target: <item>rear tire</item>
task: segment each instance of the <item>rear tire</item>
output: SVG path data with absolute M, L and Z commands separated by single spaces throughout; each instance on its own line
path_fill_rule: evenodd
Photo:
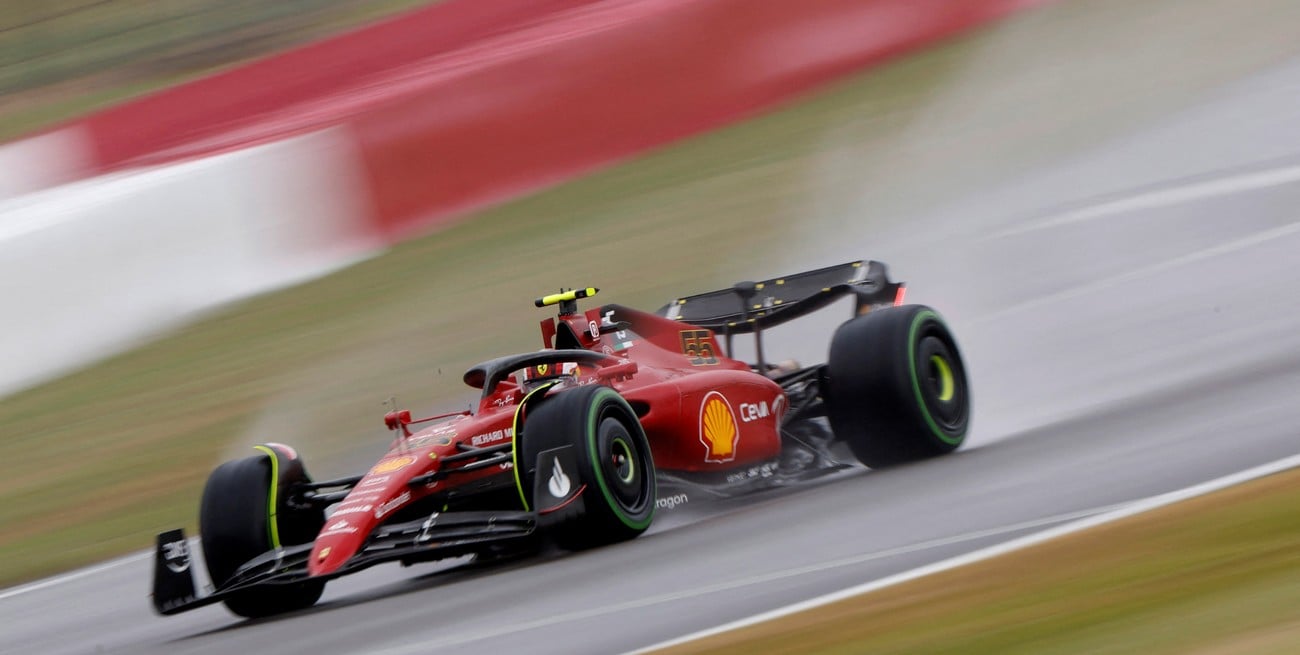
M 297 482 L 309 480 L 301 461 L 290 457 L 274 447 L 259 447 L 273 452 L 224 463 L 216 468 L 209 477 L 204 490 L 200 510 L 200 538 L 206 564 L 213 583 L 220 589 L 240 567 L 249 560 L 277 547 L 308 543 L 315 538 L 325 520 L 323 511 L 289 508 L 285 502 L 288 487 Z M 234 613 L 242 617 L 256 618 L 310 607 L 320 598 L 325 582 L 320 580 L 309 580 L 285 585 L 264 585 L 243 590 L 226 598 L 223 603 Z
M 844 323 L 836 331 L 831 346 L 824 390 L 829 420 L 836 437 L 846 442 L 858 460 L 870 468 L 880 468 L 952 452 L 962 444 L 969 428 L 970 396 L 964 364 L 952 335 L 936 311 L 922 305 L 911 305 L 878 309 Z
M 530 411 L 524 424 L 521 439 L 522 466 L 527 467 L 521 478 L 529 494 L 534 488 L 538 453 L 568 444 L 574 446 L 580 478 L 586 485 L 581 497 L 585 510 L 579 518 L 554 526 L 550 536 L 564 549 L 579 550 L 632 539 L 644 532 L 653 520 L 656 496 L 656 473 L 647 438 L 631 406 L 611 387 L 588 385 L 565 391 L 544 400 Z

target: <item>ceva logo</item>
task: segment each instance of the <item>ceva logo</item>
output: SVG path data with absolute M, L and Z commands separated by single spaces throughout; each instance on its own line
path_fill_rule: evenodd
M 750 403 L 741 403 L 739 407 L 741 420 L 747 423 L 767 417 L 771 414 L 768 405 L 764 400 L 756 404 Z

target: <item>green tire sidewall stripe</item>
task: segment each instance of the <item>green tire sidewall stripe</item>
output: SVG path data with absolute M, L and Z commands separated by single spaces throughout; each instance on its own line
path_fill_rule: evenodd
M 595 477 L 607 505 L 621 522 L 628 527 L 637 530 L 645 529 L 650 525 L 654 512 L 654 500 L 649 501 L 651 510 L 643 520 L 635 521 L 625 513 L 614 498 L 611 492 L 599 465 L 598 438 L 597 422 L 600 414 L 601 399 L 606 396 L 612 396 L 613 401 L 622 405 L 631 413 L 625 401 L 614 391 L 607 387 L 602 387 L 592 396 L 592 402 L 588 415 L 586 440 L 588 444 L 589 455 Z
M 932 319 L 940 325 L 947 327 L 933 310 L 923 310 L 913 318 L 909 333 L 908 344 L 908 357 L 910 372 L 910 378 L 916 402 L 922 416 L 934 436 L 948 444 L 958 445 L 964 440 L 965 432 L 955 436 L 948 435 L 937 424 L 924 400 L 920 384 L 916 363 L 916 349 L 918 345 L 918 335 L 921 325 L 928 319 Z
M 281 545 L 278 533 L 277 516 L 278 472 L 278 456 L 272 448 L 264 445 L 257 445 L 255 449 L 265 454 L 270 458 L 271 466 L 270 486 L 268 492 L 267 516 L 268 534 L 273 549 L 279 549 Z

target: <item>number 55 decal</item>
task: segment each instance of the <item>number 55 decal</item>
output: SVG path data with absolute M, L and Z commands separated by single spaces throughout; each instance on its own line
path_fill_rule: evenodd
M 682 330 L 680 334 L 682 353 L 690 359 L 690 363 L 695 366 L 718 364 L 708 330 Z

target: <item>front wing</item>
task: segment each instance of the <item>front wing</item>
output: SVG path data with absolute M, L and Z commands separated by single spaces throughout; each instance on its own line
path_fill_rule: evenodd
M 485 546 L 518 543 L 534 537 L 540 529 L 570 520 L 585 510 L 581 494 L 586 485 L 573 485 L 574 489 L 564 499 L 533 491 L 540 505 L 532 511 L 514 510 L 435 512 L 424 518 L 378 526 L 361 549 L 336 571 L 324 576 L 310 576 L 306 570 L 313 543 L 285 547 L 263 553 L 242 565 L 229 580 L 219 582 L 215 588 L 200 593 L 193 567 L 192 554 L 183 531 L 178 529 L 158 534 L 156 546 L 152 600 L 155 611 L 163 615 L 175 614 L 218 602 L 236 593 L 264 585 L 292 584 L 309 579 L 328 580 L 389 561 L 422 561 L 453 557 L 482 551 Z M 542 452 L 538 457 L 558 457 L 568 471 L 578 470 L 572 445 Z M 539 475 L 533 487 L 544 487 L 547 481 Z
M 457 556 L 476 551 L 486 543 L 503 543 L 531 537 L 536 531 L 536 515 L 531 511 L 435 513 L 424 519 L 378 527 L 364 548 L 338 570 L 318 579 L 331 579 L 389 561 L 434 559 Z M 158 534 L 155 561 L 153 601 L 155 611 L 166 616 L 217 602 L 237 592 L 256 586 L 272 584 L 290 584 L 308 579 L 307 564 L 313 543 L 285 547 L 264 553 L 241 566 L 231 578 L 206 595 L 197 592 L 188 542 L 181 529 Z

